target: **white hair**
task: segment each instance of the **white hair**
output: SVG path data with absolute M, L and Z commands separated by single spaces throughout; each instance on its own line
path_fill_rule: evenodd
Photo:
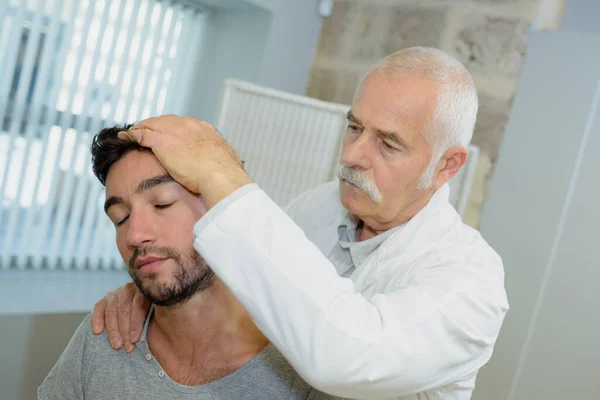
M 381 60 L 374 69 L 379 71 L 387 77 L 393 79 L 407 72 L 415 72 L 421 74 L 426 79 L 436 82 L 439 88 L 437 94 L 436 105 L 432 121 L 426 128 L 424 134 L 427 141 L 431 147 L 431 159 L 419 182 L 419 189 L 429 188 L 433 183 L 436 166 L 445 152 L 452 147 L 467 147 L 471 140 L 475 124 L 478 107 L 478 98 L 473 79 L 464 65 L 455 58 L 447 53 L 438 49 L 426 47 L 411 47 L 394 53 Z

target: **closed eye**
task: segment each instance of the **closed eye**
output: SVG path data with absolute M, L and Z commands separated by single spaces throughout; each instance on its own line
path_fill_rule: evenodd
M 126 216 L 126 217 L 119 221 L 115 224 L 117 227 L 122 225 L 129 217 L 130 216 Z
M 155 205 L 155 208 L 160 209 L 165 209 L 170 207 L 173 203 L 168 203 L 170 204 L 159 204 Z

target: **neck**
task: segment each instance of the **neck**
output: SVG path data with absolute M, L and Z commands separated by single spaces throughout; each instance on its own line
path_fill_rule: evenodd
M 148 341 L 154 345 L 186 358 L 206 359 L 207 355 L 214 354 L 229 355 L 233 357 L 242 354 L 256 355 L 268 342 L 252 321 L 248 313 L 220 279 L 216 279 L 212 287 L 196 294 L 184 303 L 169 307 L 155 306 L 154 316 L 148 329 Z

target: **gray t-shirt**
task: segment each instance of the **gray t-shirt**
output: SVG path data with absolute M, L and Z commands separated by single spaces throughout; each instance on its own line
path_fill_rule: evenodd
M 173 381 L 165 372 L 150 351 L 146 340 L 140 340 L 132 354 L 126 354 L 123 350 L 115 351 L 110 347 L 106 331 L 101 335 L 95 335 L 91 330 L 91 317 L 87 316 L 80 325 L 61 356 L 38 390 L 38 400 L 101 399 L 135 399 L 154 400 L 177 399 L 239 399 L 254 400 L 277 399 L 312 399 L 311 388 L 293 369 L 275 347 L 269 343 L 261 352 L 239 369 L 221 379 L 198 386 L 186 386 Z M 146 338 L 147 327 L 152 313 L 149 313 L 142 337 Z

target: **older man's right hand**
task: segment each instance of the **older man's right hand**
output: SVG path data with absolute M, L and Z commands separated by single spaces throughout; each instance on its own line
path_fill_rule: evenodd
M 96 334 L 101 334 L 106 327 L 111 346 L 116 350 L 123 347 L 128 354 L 132 352 L 142 332 L 145 320 L 149 310 L 150 304 L 139 291 L 137 287 L 134 283 L 130 282 L 119 288 L 106 294 L 104 298 L 97 302 L 94 307 L 92 314 L 92 331 Z

